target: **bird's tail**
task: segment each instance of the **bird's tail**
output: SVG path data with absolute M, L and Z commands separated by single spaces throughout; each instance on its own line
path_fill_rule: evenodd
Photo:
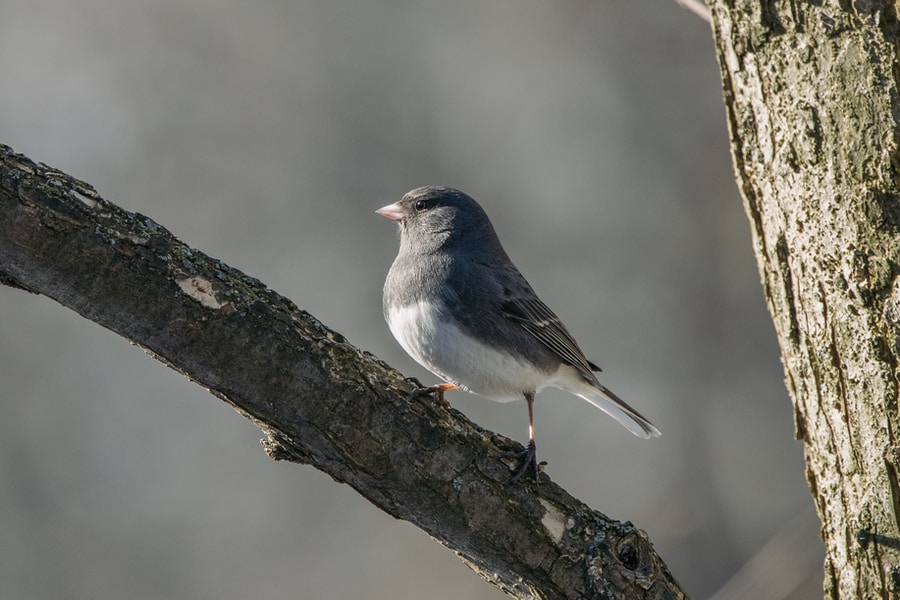
M 585 384 L 585 386 L 572 391 L 577 395 L 602 410 L 615 419 L 635 435 L 644 438 L 658 437 L 662 434 L 655 426 L 606 387 L 598 383 Z

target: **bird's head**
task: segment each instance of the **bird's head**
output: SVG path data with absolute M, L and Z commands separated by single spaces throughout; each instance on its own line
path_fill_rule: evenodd
M 401 247 L 407 245 L 420 251 L 457 244 L 465 244 L 475 251 L 481 246 L 499 246 L 499 242 L 487 215 L 475 200 L 461 191 L 446 187 L 428 186 L 414 189 L 408 192 L 397 202 L 378 209 L 377 213 L 399 223 L 401 235 Z

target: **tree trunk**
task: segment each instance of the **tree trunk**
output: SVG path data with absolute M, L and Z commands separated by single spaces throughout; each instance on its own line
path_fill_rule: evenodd
M 265 432 L 264 446 L 272 458 L 310 464 L 349 485 L 385 512 L 414 524 L 451 549 L 485 579 L 516 598 L 593 598 L 640 599 L 686 598 L 644 533 L 629 523 L 618 523 L 578 501 L 545 477 L 539 487 L 526 479 L 510 483 L 510 466 L 522 445 L 477 427 L 458 412 L 409 396 L 410 384 L 396 370 L 348 343 L 344 338 L 256 280 L 183 244 L 148 217 L 127 212 L 102 198 L 88 185 L 0 146 L 0 282 L 43 294 L 129 339 L 234 406 Z
M 805 443 L 807 478 L 820 515 L 826 548 L 825 589 L 827 597 L 847 599 L 895 597 L 900 590 L 900 457 L 897 372 L 900 346 L 900 191 L 898 184 L 898 49 L 896 4 L 875 0 L 807 2 L 755 2 L 747 0 L 711 0 L 711 8 L 737 180 L 744 199 L 765 293 L 780 342 L 787 383 L 795 408 L 796 436 Z

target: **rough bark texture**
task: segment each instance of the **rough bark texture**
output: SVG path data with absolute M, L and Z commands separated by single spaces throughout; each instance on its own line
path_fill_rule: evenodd
M 310 464 L 349 485 L 387 513 L 413 523 L 453 550 L 482 577 L 516 598 L 686 598 L 643 532 L 628 523 L 616 522 L 582 504 L 546 478 L 539 487 L 524 479 L 510 486 L 509 453 L 522 450 L 519 444 L 477 427 L 458 412 L 442 408 L 427 400 L 408 400 L 410 384 L 388 365 L 350 345 L 344 338 L 257 281 L 183 244 L 148 217 L 124 211 L 102 198 L 88 185 L 0 146 L 0 282 L 43 294 L 146 348 L 160 360 L 204 386 L 254 421 L 266 435 L 263 443 L 272 458 Z
M 900 191 L 898 184 L 898 79 L 896 3 L 879 1 L 770 2 L 717 0 L 710 2 L 737 178 L 748 214 L 765 293 L 781 345 L 787 385 L 795 407 L 796 434 L 805 444 L 808 481 L 820 515 L 826 548 L 825 589 L 827 598 L 895 598 L 900 591 L 900 458 L 897 373 L 900 342 Z

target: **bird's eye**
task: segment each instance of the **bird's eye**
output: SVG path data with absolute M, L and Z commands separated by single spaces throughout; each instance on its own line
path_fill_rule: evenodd
M 427 210 L 428 206 L 427 200 L 423 200 L 421 199 L 416 201 L 414 206 L 416 211 L 418 212 L 422 211 Z

